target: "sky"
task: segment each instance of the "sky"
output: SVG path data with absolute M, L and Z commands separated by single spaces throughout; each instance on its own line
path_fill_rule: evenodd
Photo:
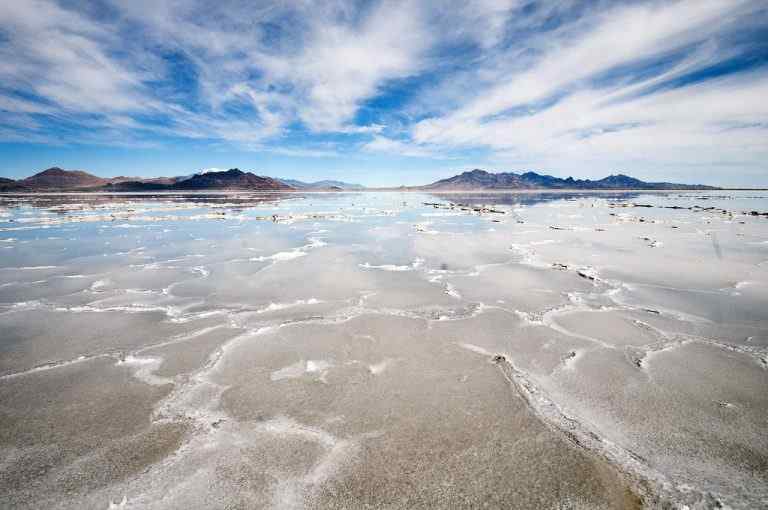
M 21 0 L 0 2 L 0 177 L 22 178 L 52 166 L 85 170 L 101 176 L 182 176 L 207 168 L 238 168 L 262 175 L 308 180 L 335 179 L 375 186 L 424 184 L 477 167 L 491 171 L 536 171 L 562 177 L 597 178 L 621 172 L 646 180 L 738 186 L 768 186 L 768 2 L 759 0 L 601 1 L 558 0 L 298 1 L 190 0 Z

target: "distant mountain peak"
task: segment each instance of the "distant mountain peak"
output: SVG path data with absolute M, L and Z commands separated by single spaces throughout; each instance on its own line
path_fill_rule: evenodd
M 294 188 L 270 177 L 258 176 L 250 172 L 244 172 L 237 168 L 233 168 L 225 171 L 211 172 L 200 174 L 196 174 L 189 178 L 176 183 L 171 186 L 172 189 L 186 189 L 190 190 L 199 189 L 244 189 L 286 191 Z
M 48 189 L 52 190 L 61 189 L 90 189 L 108 184 L 108 180 L 96 176 L 83 171 L 75 170 L 65 170 L 59 167 L 51 167 L 23 180 L 18 181 L 18 184 L 29 188 L 33 190 L 40 189 Z

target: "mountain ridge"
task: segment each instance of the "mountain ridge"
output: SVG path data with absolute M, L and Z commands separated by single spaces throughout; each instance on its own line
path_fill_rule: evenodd
M 244 172 L 236 168 L 219 172 L 198 173 L 190 176 L 143 178 L 122 176 L 111 178 L 102 178 L 80 170 L 65 170 L 58 167 L 52 167 L 24 179 L 16 181 L 4 178 L 0 183 L 0 191 L 15 192 L 85 191 L 129 192 L 140 191 L 184 191 L 207 190 L 248 190 L 291 191 L 295 189 L 271 177 L 256 175 L 250 172 Z
M 367 188 L 360 184 L 347 182 L 336 180 L 323 180 L 312 182 L 307 182 L 295 179 L 281 178 L 277 178 L 277 180 L 297 189 L 316 190 L 320 190 L 337 188 L 343 190 L 362 190 Z
M 231 189 L 251 189 L 283 191 L 293 190 L 293 188 L 271 177 L 260 176 L 234 168 L 226 171 L 201 173 L 175 183 L 169 186 L 175 190 Z
M 616 174 L 597 180 L 566 178 L 561 178 L 529 171 L 524 173 L 506 172 L 492 173 L 479 169 L 469 171 L 419 187 L 419 189 L 435 191 L 446 190 L 520 190 L 551 189 L 599 190 L 612 189 L 643 190 L 711 190 L 720 188 L 696 184 L 684 184 L 665 182 L 647 182 L 622 174 Z

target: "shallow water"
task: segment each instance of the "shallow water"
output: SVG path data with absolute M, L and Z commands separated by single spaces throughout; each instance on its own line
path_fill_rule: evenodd
M 768 216 L 768 192 L 680 193 L 518 193 L 436 194 L 396 193 L 85 195 L 0 195 L 0 506 L 19 508 L 379 508 L 492 507 L 517 508 L 621 508 L 670 506 L 754 508 L 768 505 Z

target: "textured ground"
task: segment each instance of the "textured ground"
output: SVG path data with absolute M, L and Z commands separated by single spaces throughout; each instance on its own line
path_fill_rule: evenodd
M 768 506 L 768 222 L 768 195 L 752 192 L 655 194 L 459 194 L 369 193 L 257 195 L 0 196 L 0 502 L 2 508 L 624 508 L 671 506 L 753 508 Z

